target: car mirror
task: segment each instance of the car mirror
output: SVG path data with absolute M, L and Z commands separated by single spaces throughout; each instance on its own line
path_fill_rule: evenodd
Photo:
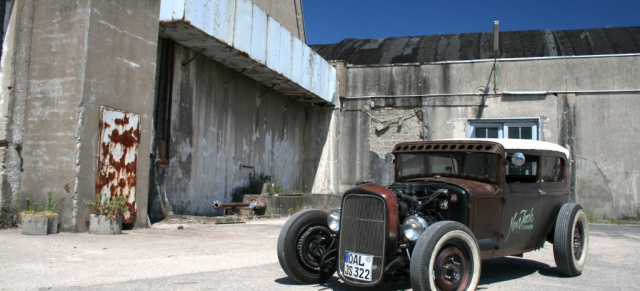
M 518 153 L 514 153 L 511 157 L 511 163 L 516 166 L 520 167 L 521 166 L 525 163 L 525 157 L 523 153 L 517 152 Z

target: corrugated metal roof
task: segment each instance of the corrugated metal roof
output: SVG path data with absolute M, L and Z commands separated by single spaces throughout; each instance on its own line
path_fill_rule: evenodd
M 493 32 L 473 33 L 373 39 L 347 39 L 335 44 L 310 46 L 323 57 L 328 60 L 340 60 L 356 65 L 411 63 L 430 63 L 435 62 L 487 59 L 494 59 L 493 46 Z M 516 58 L 562 56 L 602 55 L 640 53 L 640 27 L 623 27 L 621 28 L 610 28 L 554 31 L 548 30 L 539 30 L 500 32 L 499 38 L 500 44 L 500 53 L 499 58 Z

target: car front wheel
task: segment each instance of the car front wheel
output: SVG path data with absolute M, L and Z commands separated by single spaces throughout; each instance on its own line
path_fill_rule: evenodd
M 278 240 L 277 251 L 279 262 L 283 270 L 292 280 L 302 284 L 308 284 L 321 283 L 327 281 L 336 271 L 335 253 L 336 255 L 334 240 L 331 236 L 331 232 L 326 225 L 328 213 L 318 210 L 303 210 L 293 215 L 285 224 L 281 230 Z
M 410 272 L 410 279 L 413 290 L 475 290 L 479 281 L 481 265 L 481 261 L 478 244 L 474 236 L 467 227 L 457 222 L 449 221 L 440 221 L 427 228 L 417 241 L 411 257 Z

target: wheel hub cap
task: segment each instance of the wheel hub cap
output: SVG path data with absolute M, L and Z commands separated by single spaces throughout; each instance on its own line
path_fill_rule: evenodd
M 575 228 L 573 236 L 573 244 L 574 258 L 578 260 L 579 260 L 582 254 L 582 245 L 583 241 L 582 234 L 583 231 L 582 226 L 579 222 L 575 227 Z
M 470 279 L 470 269 L 469 271 L 470 264 L 465 253 L 458 247 L 454 245 L 449 245 L 440 251 L 435 261 L 434 268 L 434 280 L 439 290 L 456 290 L 467 285 Z
M 450 282 L 454 282 L 460 279 L 460 263 L 453 257 L 448 257 L 443 267 L 443 275 L 445 279 L 446 280 Z

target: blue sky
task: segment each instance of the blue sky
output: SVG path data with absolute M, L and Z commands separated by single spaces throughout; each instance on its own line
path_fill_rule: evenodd
M 536 30 L 540 29 L 563 30 L 633 26 L 640 26 L 640 0 L 574 0 L 570 1 L 560 0 L 553 1 L 541 0 L 512 0 L 508 1 L 488 0 L 442 0 L 438 1 L 380 0 L 302 0 L 307 39 L 307 44 L 326 44 L 335 43 L 347 38 L 354 38 L 358 39 L 482 32 L 492 32 L 494 20 L 500 20 L 500 31 Z

